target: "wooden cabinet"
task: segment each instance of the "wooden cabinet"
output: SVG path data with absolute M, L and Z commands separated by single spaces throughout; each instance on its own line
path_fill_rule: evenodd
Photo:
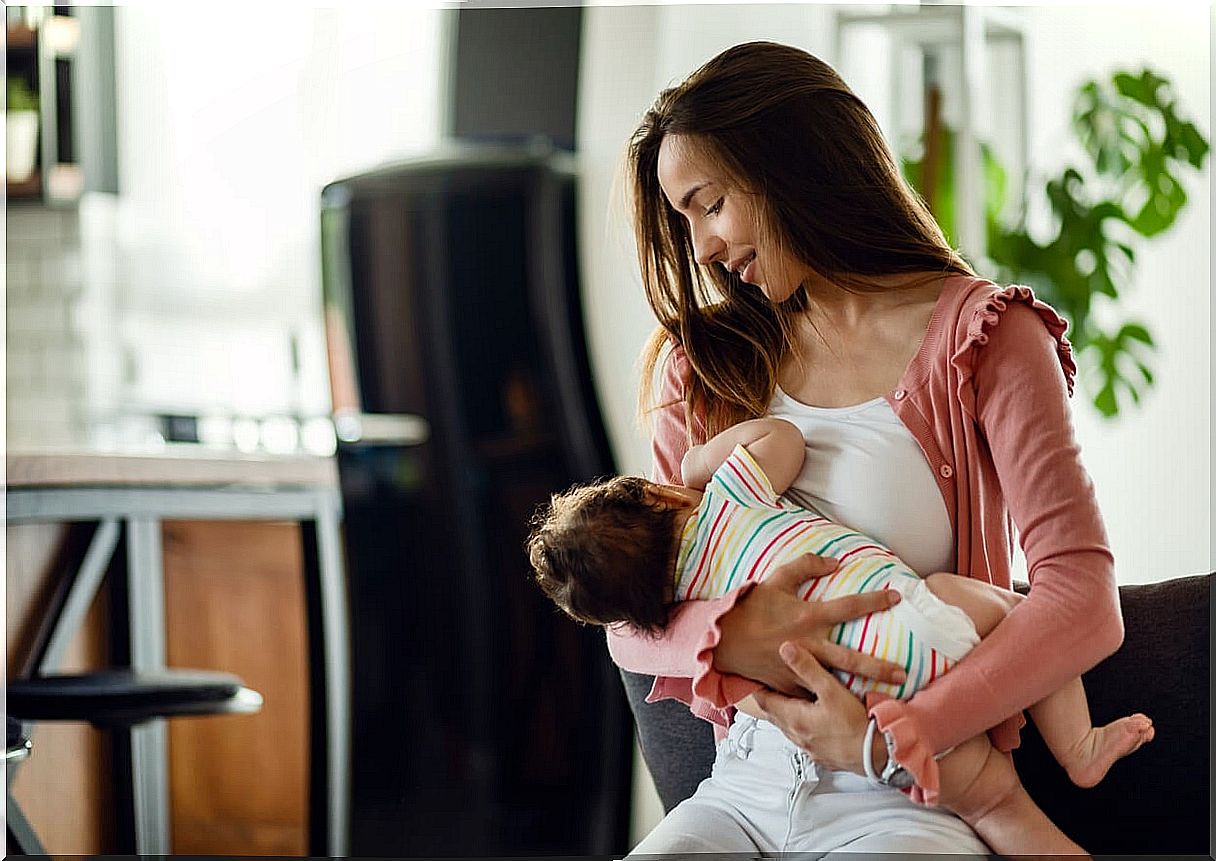
M 169 666 L 231 671 L 265 698 L 258 714 L 176 719 L 168 722 L 171 846 L 173 854 L 308 855 L 308 684 L 304 594 L 298 525 L 289 523 L 167 521 L 163 528 L 167 653 Z M 49 722 L 35 725 L 33 756 L 21 767 L 13 792 L 50 853 L 56 854 L 105 854 L 114 852 L 110 753 L 105 734 L 87 725 Z M 73 539 L 70 526 L 37 524 L 9 526 L 7 557 L 9 673 L 19 672 L 21 648 L 57 574 L 54 563 Z M 70 650 L 64 671 L 97 669 L 108 664 L 108 588 L 102 592 Z
M 264 697 L 264 707 L 258 714 L 169 721 L 169 755 L 171 843 L 173 854 L 308 855 L 308 686 L 305 600 L 298 524 L 277 523 L 168 521 L 163 525 L 167 652 L 169 666 L 216 669 L 234 673 Z
M 21 764 L 11 791 L 51 854 L 102 854 L 113 844 L 112 819 L 106 807 L 110 774 L 109 753 L 104 734 L 86 724 L 48 723 L 35 727 L 33 756 Z M 71 554 L 81 541 L 77 530 L 65 524 L 19 524 L 6 527 L 6 670 L 9 677 L 19 674 L 35 638 L 43 607 L 49 605 L 62 558 Z M 65 672 L 95 669 L 108 663 L 107 615 L 109 590 L 104 587 L 69 647 L 63 668 Z

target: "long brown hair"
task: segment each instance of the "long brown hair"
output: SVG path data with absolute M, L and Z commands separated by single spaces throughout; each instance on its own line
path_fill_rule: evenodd
M 803 286 L 779 306 L 721 266 L 697 266 L 688 225 L 664 197 L 656 173 L 663 138 L 672 134 L 753 204 L 760 237 L 777 250 L 786 250 L 818 274 L 849 290 L 868 291 L 893 289 L 876 281 L 881 276 L 922 272 L 974 274 L 966 262 L 950 246 L 922 200 L 904 179 L 874 117 L 828 64 L 799 49 L 768 42 L 752 42 L 732 47 L 710 60 L 679 85 L 662 91 L 630 140 L 627 164 L 631 182 L 633 218 L 643 285 L 659 324 L 642 354 L 641 414 L 654 409 L 654 371 L 670 344 L 683 346 L 692 369 L 685 405 L 688 416 L 701 411 L 710 435 L 739 421 L 763 415 L 774 393 L 781 359 L 792 344 L 794 317 L 808 307 L 808 296 Z

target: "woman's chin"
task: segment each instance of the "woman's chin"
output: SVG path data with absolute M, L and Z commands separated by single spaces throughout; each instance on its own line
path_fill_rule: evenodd
M 763 282 L 754 286 L 774 305 L 781 305 L 790 299 L 797 291 L 799 285 L 788 286 L 784 285 L 780 285 L 776 287 L 771 287 L 767 284 Z

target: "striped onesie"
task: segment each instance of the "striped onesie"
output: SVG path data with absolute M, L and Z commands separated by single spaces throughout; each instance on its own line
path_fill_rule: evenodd
M 774 569 L 808 552 L 840 558 L 840 566 L 833 574 L 809 580 L 800 593 L 805 600 L 823 600 L 887 588 L 899 590 L 903 600 L 892 608 L 837 625 L 828 635 L 835 642 L 903 665 L 908 675 L 904 684 L 885 683 L 839 671 L 835 674 L 859 697 L 872 690 L 905 699 L 948 669 L 980 641 L 973 624 L 967 614 L 935 596 L 924 581 L 889 550 L 873 540 L 777 496 L 766 474 L 744 446 L 736 446 L 729 458 L 713 473 L 700 503 L 683 528 L 677 561 L 675 601 L 719 597 L 742 583 L 762 580 Z

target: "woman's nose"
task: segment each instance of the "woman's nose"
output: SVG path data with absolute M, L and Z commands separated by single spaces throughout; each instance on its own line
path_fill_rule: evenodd
M 694 249 L 696 262 L 701 265 L 708 265 L 717 261 L 723 253 L 727 244 L 718 236 L 711 234 L 698 237 L 694 237 Z

